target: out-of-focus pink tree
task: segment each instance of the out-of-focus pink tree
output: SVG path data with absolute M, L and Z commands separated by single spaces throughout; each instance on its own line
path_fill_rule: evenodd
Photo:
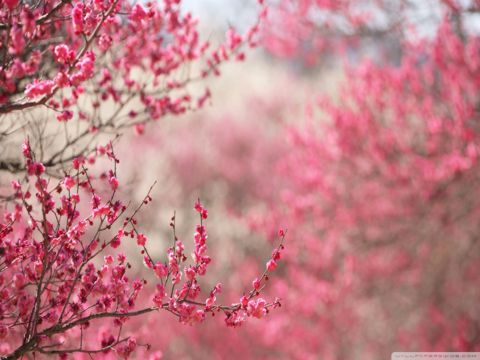
M 452 1 L 436 2 L 435 8 L 440 17 L 429 24 L 429 34 L 419 38 L 411 27 L 420 21 L 407 16 L 410 2 L 374 2 L 369 10 L 375 15 L 385 11 L 396 25 L 375 32 L 367 17 L 354 21 L 352 9 L 362 9 L 358 2 L 280 1 L 280 18 L 272 11 L 271 23 L 280 25 L 268 28 L 267 41 L 283 41 L 284 36 L 293 42 L 286 54 L 304 59 L 303 40 L 295 28 L 307 26 L 309 40 L 349 47 L 353 39 L 361 40 L 365 36 L 392 36 L 399 40 L 401 56 L 386 63 L 382 57 L 349 66 L 338 98 L 318 97 L 318 106 L 310 107 L 307 118 L 298 125 L 293 121 L 281 123 L 275 139 L 270 139 L 265 127 L 259 126 L 250 142 L 239 124 L 227 126 L 229 140 L 202 155 L 202 149 L 194 148 L 195 162 L 200 169 L 207 163 L 213 177 L 203 176 L 205 183 L 222 176 L 233 196 L 239 193 L 244 200 L 257 197 L 267 210 L 259 208 L 248 215 L 250 226 L 262 233 L 268 228 L 267 238 L 272 236 L 278 223 L 289 228 L 289 251 L 284 258 L 288 264 L 274 290 L 286 300 L 281 312 L 273 322 L 257 324 L 238 333 L 209 331 L 196 334 L 204 355 L 219 358 L 231 355 L 228 350 L 235 346 L 237 357 L 321 359 L 385 359 L 394 351 L 479 351 L 480 313 L 478 309 L 480 267 L 479 227 L 480 203 L 478 199 L 480 135 L 479 131 L 480 40 L 468 24 L 479 9 L 477 2 L 460 5 Z M 332 11 L 352 22 L 345 33 L 345 27 L 331 22 L 327 36 L 322 30 Z M 283 144 L 275 162 L 268 151 L 254 152 L 265 144 Z M 230 177 L 243 153 L 255 153 L 236 176 Z M 325 47 L 308 47 L 315 59 L 324 57 Z M 255 122 L 266 120 L 273 114 L 255 109 Z M 391 6 L 406 10 L 400 14 L 388 12 Z M 245 177 L 256 180 L 253 187 L 242 181 Z M 307 25 L 298 20 L 306 14 L 311 17 Z M 384 50 L 385 42 L 377 42 L 381 55 Z M 296 83 L 291 83 L 292 94 L 297 91 Z M 245 258 L 245 270 L 252 260 Z M 428 13 L 428 19 L 435 19 L 435 14 Z
M 480 9 L 480 4 L 475 0 L 467 1 L 445 0 L 422 1 L 388 0 L 342 0 L 338 1 L 326 0 L 277 0 L 271 12 L 270 21 L 264 32 L 266 48 L 277 56 L 289 58 L 301 58 L 310 65 L 321 64 L 328 60 L 338 61 L 338 55 L 360 59 L 364 55 L 374 51 L 377 56 L 389 61 L 398 63 L 399 57 L 403 50 L 403 43 L 418 35 L 432 34 L 441 21 L 444 15 L 448 16 L 454 30 L 464 38 L 470 32 L 468 25 L 475 21 Z
M 273 200 L 268 221 L 284 221 L 292 231 L 295 247 L 289 255 L 289 284 L 291 319 L 297 314 L 296 326 L 285 320 L 282 329 L 297 333 L 301 347 L 284 342 L 286 352 L 298 357 L 320 353 L 326 358 L 385 358 L 394 350 L 438 351 L 443 350 L 478 351 L 480 313 L 475 305 L 480 295 L 475 285 L 479 275 L 478 260 L 480 256 L 478 220 L 480 204 L 476 198 L 479 170 L 478 88 L 480 84 L 479 41 L 475 36 L 462 41 L 447 23 L 440 26 L 434 40 L 407 46 L 399 67 L 381 66 L 368 62 L 347 73 L 347 81 L 337 103 L 323 99 L 319 100 L 320 110 L 327 122 L 319 124 L 311 120 L 302 128 L 290 130 L 290 154 L 280 162 L 279 174 L 286 181 L 278 196 L 284 204 L 284 213 Z

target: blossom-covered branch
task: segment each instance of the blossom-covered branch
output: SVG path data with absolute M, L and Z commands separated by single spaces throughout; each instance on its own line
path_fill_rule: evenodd
M 148 253 L 149 239 L 139 229 L 137 214 L 152 201 L 151 188 L 140 204 L 130 213 L 126 204 L 117 198 L 118 183 L 116 168 L 118 161 L 111 145 L 97 147 L 95 161 L 108 161 L 113 165 L 111 170 L 94 175 L 91 166 L 82 158 L 73 159 L 72 172 L 59 181 L 47 178 L 43 163 L 37 162 L 27 139 L 22 146 L 28 175 L 25 185 L 15 180 L 12 184 L 15 194 L 12 211 L 6 213 L 0 228 L 0 338 L 9 345 L 4 359 L 15 359 L 32 352 L 63 355 L 76 352 L 94 353 L 115 351 L 127 358 L 136 348 L 136 338 L 122 335 L 122 328 L 130 318 L 159 310 L 165 310 L 176 316 L 181 323 L 193 325 L 204 321 L 207 313 L 223 312 L 227 326 L 239 326 L 249 316 L 263 318 L 270 309 L 280 305 L 279 298 L 270 303 L 259 297 L 269 273 L 274 270 L 283 248 L 284 232 L 280 232 L 280 243 L 267 263 L 265 272 L 253 282 L 252 289 L 236 303 L 227 305 L 218 304 L 216 297 L 223 289 L 219 282 L 206 296 L 198 280 L 205 275 L 212 260 L 207 253 L 207 233 L 204 223 L 209 213 L 199 201 L 194 206 L 200 218 L 194 236 L 194 249 L 189 263 L 183 242 L 176 235 L 176 216 L 172 217 L 170 225 L 173 231 L 172 244 L 168 249 L 166 259 L 155 259 Z M 127 274 L 131 267 L 139 267 L 117 248 L 134 238 L 150 274 L 142 278 L 131 279 Z M 96 329 L 97 321 L 106 318 L 113 320 L 111 333 L 98 344 L 83 341 L 87 333 Z M 155 283 L 155 292 L 150 303 L 142 301 L 148 281 Z

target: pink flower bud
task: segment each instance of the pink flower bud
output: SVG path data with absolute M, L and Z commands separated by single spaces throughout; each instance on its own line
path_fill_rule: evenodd
M 268 271 L 274 271 L 272 270 L 276 269 L 277 265 L 275 261 L 275 260 L 272 259 L 267 262 L 266 267 Z
M 147 239 L 147 238 L 144 234 L 140 233 L 137 236 L 137 244 L 140 246 L 145 246 Z

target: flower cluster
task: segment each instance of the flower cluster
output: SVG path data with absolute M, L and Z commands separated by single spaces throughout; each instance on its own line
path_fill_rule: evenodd
M 136 115 L 131 121 L 133 125 L 170 114 L 178 114 L 196 106 L 201 107 L 208 96 L 190 94 L 186 87 L 189 82 L 204 78 L 211 74 L 220 74 L 220 64 L 231 59 L 243 60 L 245 46 L 256 46 L 255 37 L 259 30 L 259 24 L 266 16 L 266 10 L 263 4 L 256 23 L 251 26 L 245 34 L 239 34 L 233 28 L 227 31 L 225 42 L 215 47 L 207 41 L 202 41 L 197 29 L 198 21 L 191 14 L 182 12 L 182 1 L 163 0 L 159 2 L 137 3 L 133 4 L 127 0 L 56 2 L 52 0 L 42 0 L 40 5 L 33 7 L 23 3 L 5 2 L 0 5 L 0 34 L 5 41 L 2 45 L 6 52 L 0 65 L 0 113 L 8 113 L 12 111 L 43 105 L 59 112 L 67 110 L 72 111 L 79 100 L 80 95 L 88 91 L 96 95 L 87 99 L 95 109 L 111 99 L 126 115 L 132 108 L 126 109 L 135 97 L 142 104 L 142 108 L 136 108 Z M 186 73 L 181 69 L 194 61 L 199 64 L 197 73 Z M 88 113 L 84 108 L 82 117 L 90 121 L 95 120 L 94 112 Z M 175 96 L 168 94 L 175 89 Z M 138 78 L 137 73 L 145 73 Z
M 28 171 L 25 184 L 15 180 L 12 184 L 15 196 L 14 209 L 4 212 L 4 220 L 0 225 L 0 335 L 3 344 L 0 348 L 0 353 L 8 358 L 17 358 L 29 353 L 65 356 L 71 352 L 106 353 L 114 351 L 124 357 L 131 355 L 139 344 L 133 335 L 122 336 L 122 329 L 129 319 L 139 315 L 165 310 L 178 317 L 180 323 L 191 324 L 203 322 L 208 313 L 224 312 L 228 325 L 239 326 L 246 316 L 263 317 L 270 308 L 279 306 L 279 300 L 269 303 L 258 297 L 265 284 L 257 285 L 239 304 L 223 305 L 217 303 L 216 295 L 220 294 L 223 286 L 219 283 L 204 297 L 198 278 L 206 275 L 211 259 L 207 254 L 207 233 L 203 222 L 208 218 L 208 212 L 199 200 L 194 206 L 201 220 L 194 235 L 194 249 L 189 263 L 184 244 L 176 235 L 175 215 L 171 220 L 173 242 L 164 260 L 156 260 L 148 253 L 148 237 L 138 230 L 137 213 L 153 200 L 149 192 L 135 209 L 130 210 L 118 197 L 119 185 L 116 168 L 118 161 L 111 144 L 98 147 L 97 152 L 88 158 L 74 158 L 71 172 L 58 181 L 54 181 L 45 174 L 45 167 L 36 158 L 27 139 L 22 148 Z M 151 275 L 137 278 L 129 276 L 129 270 L 135 264 L 131 257 L 120 251 L 128 240 L 133 238 L 144 258 L 144 263 Z M 113 169 L 96 175 L 93 164 L 103 158 L 113 163 Z M 101 323 L 100 319 L 110 319 L 111 326 L 103 330 L 97 344 L 91 340 L 90 334 L 97 331 Z M 143 302 L 151 281 L 156 292 L 151 301 Z M 277 260 L 284 245 L 280 244 L 270 261 Z M 267 270 L 257 282 L 263 282 L 266 278 Z

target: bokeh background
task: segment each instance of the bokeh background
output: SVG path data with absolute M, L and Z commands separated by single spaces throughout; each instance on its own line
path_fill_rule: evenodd
M 279 229 L 288 229 L 284 252 L 264 294 L 270 300 L 280 297 L 282 306 L 262 320 L 252 319 L 240 328 L 227 328 L 221 315 L 194 327 L 179 324 L 175 317 L 163 312 L 132 320 L 126 330 L 151 347 L 137 347 L 135 358 L 201 359 L 388 359 L 394 351 L 480 351 L 480 113 L 480 1 L 470 0 L 271 0 L 268 21 L 262 24 L 258 46 L 246 51 L 246 59 L 222 64 L 219 76 L 188 85 L 188 90 L 197 95 L 207 86 L 212 94 L 204 106 L 180 116 L 166 115 L 137 131 L 126 129 L 115 142 L 115 152 L 121 160 L 117 170 L 121 196 L 140 203 L 154 181 L 153 202 L 137 216 L 142 232 L 149 236 L 149 250 L 153 257 L 162 256 L 170 243 L 169 221 L 175 210 L 179 238 L 190 245 L 197 216 L 191 207 L 199 197 L 208 209 L 209 250 L 213 259 L 205 288 L 213 287 L 218 279 L 225 287 L 217 302 L 238 302 L 238 295 L 249 289 L 251 280 L 263 271 Z M 244 31 L 255 22 L 258 6 L 254 0 L 184 0 L 183 7 L 199 19 L 201 35 L 215 43 L 223 42 L 230 26 Z M 143 256 L 133 242 L 126 249 L 138 265 L 129 270 L 132 277 L 150 276 L 141 264 Z M 15 153 L 24 133 L 1 144 L 4 157 Z M 52 131 L 46 151 L 53 151 L 59 129 Z M 41 113 L 31 112 L 32 123 L 43 122 Z M 98 135 L 98 142 L 109 138 L 109 133 Z M 2 184 L 8 184 L 11 177 L 1 177 Z
M 143 214 L 142 222 L 160 250 L 169 236 L 166 226 L 174 208 L 181 219 L 181 237 L 188 238 L 193 224 L 191 205 L 199 196 L 209 209 L 210 244 L 216 260 L 212 270 L 225 285 L 224 301 L 248 286 L 249 279 L 262 267 L 278 228 L 288 228 L 285 258 L 271 282 L 267 295 L 282 297 L 282 307 L 269 315 L 267 321 L 253 321 L 239 329 L 224 329 L 221 318 L 195 328 L 181 327 L 171 319 L 150 317 L 146 337 L 152 329 L 172 329 L 169 336 L 155 334 L 151 343 L 167 358 L 387 359 L 393 351 L 478 351 L 480 342 L 479 275 L 478 128 L 478 2 L 411 1 L 279 1 L 273 3 L 261 46 L 248 52 L 246 61 L 225 66 L 220 77 L 208 83 L 213 95 L 204 109 L 170 121 L 167 117 L 140 137 L 131 134 L 120 149 L 125 160 L 120 173 L 134 184 L 138 199 L 155 179 L 155 210 Z M 255 9 L 242 1 L 186 1 L 186 7 L 200 17 L 204 34 L 220 40 L 229 26 L 247 27 Z M 357 20 L 352 14 L 368 14 L 368 21 Z

